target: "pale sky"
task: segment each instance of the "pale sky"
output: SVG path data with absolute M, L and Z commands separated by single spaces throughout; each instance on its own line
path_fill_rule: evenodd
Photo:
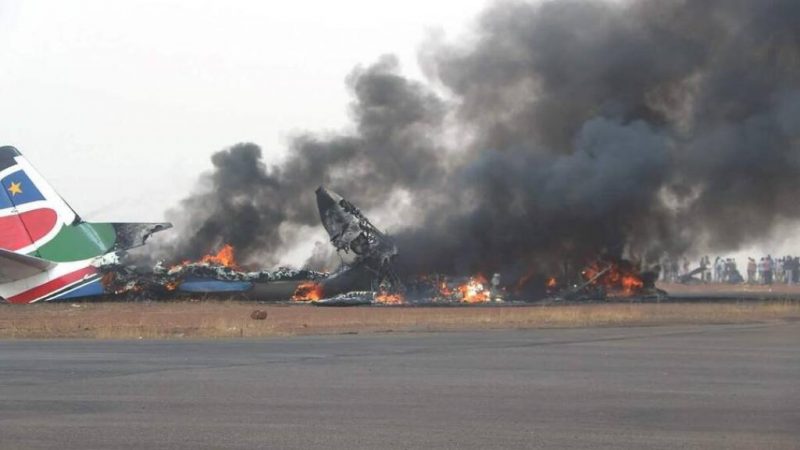
M 416 58 L 418 47 L 431 32 L 443 32 L 448 37 L 464 35 L 487 0 L 377 2 L 373 0 L 301 1 L 287 2 L 186 0 L 0 0 L 0 145 L 16 145 L 86 221 L 156 221 L 192 189 L 199 173 L 210 168 L 209 155 L 223 147 L 246 140 L 261 144 L 268 159 L 278 161 L 292 132 L 336 130 L 348 125 L 345 77 L 357 64 L 369 64 L 385 53 L 398 54 L 405 74 L 421 78 Z

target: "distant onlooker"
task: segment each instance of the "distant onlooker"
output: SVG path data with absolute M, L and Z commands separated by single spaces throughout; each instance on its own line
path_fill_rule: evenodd
M 711 262 L 710 257 L 706 255 L 701 258 L 701 267 L 703 267 L 702 278 L 703 282 L 710 282 L 712 273 Z
M 738 270 L 737 264 L 735 258 L 730 258 L 730 268 L 728 278 L 728 282 L 732 284 L 738 284 L 744 282 L 744 280 L 741 274 Z
M 788 284 L 794 284 L 798 282 L 798 272 L 800 269 L 800 260 L 798 257 L 786 256 L 784 262 L 784 267 L 786 282 Z
M 755 259 L 751 257 L 748 257 L 747 270 L 747 284 L 754 284 L 756 281 L 756 272 L 757 268 Z
M 743 281 L 740 274 L 738 272 L 735 259 L 733 258 L 728 258 L 726 261 L 726 272 L 725 279 L 727 283 L 738 283 Z
M 765 268 L 764 272 L 765 276 L 765 284 L 771 285 L 773 281 L 773 272 L 774 268 L 773 261 L 770 255 L 768 255 L 765 260 Z
M 724 262 L 721 257 L 717 256 L 715 260 L 714 267 L 714 282 L 723 282 L 722 276 L 723 278 L 724 266 Z

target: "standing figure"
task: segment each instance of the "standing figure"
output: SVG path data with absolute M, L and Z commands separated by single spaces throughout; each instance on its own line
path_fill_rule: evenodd
M 722 278 L 724 267 L 724 263 L 721 257 L 717 256 L 715 260 L 714 267 L 714 281 L 718 283 L 722 282 Z
M 754 284 L 756 281 L 756 271 L 757 269 L 755 260 L 751 257 L 748 257 L 747 270 L 747 284 Z
M 773 261 L 770 255 L 768 255 L 765 260 L 765 284 L 771 285 L 773 281 L 774 265 Z

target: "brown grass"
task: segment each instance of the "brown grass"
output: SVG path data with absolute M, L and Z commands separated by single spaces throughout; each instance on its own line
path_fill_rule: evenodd
M 251 337 L 320 334 L 358 333 L 527 328 L 614 326 L 761 322 L 779 320 L 800 319 L 800 302 L 787 301 L 726 303 L 598 304 L 549 306 L 447 307 L 374 307 L 322 308 L 306 305 L 266 305 L 248 302 L 194 301 L 156 303 L 105 303 L 10 305 L 0 305 L 0 339 L 27 338 L 82 338 L 121 339 Z M 250 315 L 256 308 L 268 312 L 267 320 L 253 320 Z
M 593 304 L 587 305 L 500 307 L 375 307 L 321 308 L 305 305 L 265 305 L 245 302 L 186 301 L 162 303 L 107 303 L 8 305 L 0 305 L 0 339 L 27 338 L 82 338 L 121 339 L 251 337 L 322 334 L 495 329 L 690 324 L 759 322 L 779 320 L 800 319 L 800 302 L 789 301 L 734 303 Z M 256 308 L 268 312 L 267 320 L 253 320 L 250 315 Z

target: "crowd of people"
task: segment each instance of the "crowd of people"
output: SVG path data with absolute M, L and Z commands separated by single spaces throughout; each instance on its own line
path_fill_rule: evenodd
M 769 285 L 774 284 L 800 284 L 800 257 L 786 256 L 775 258 L 769 255 L 757 259 L 748 256 L 745 271 L 746 277 L 741 274 L 734 258 L 718 256 L 712 261 L 708 255 L 700 258 L 699 265 L 693 266 L 687 258 L 680 260 L 667 258 L 661 262 L 661 280 L 672 282 L 685 282 L 693 280 L 697 281 L 735 284 L 740 283 Z

